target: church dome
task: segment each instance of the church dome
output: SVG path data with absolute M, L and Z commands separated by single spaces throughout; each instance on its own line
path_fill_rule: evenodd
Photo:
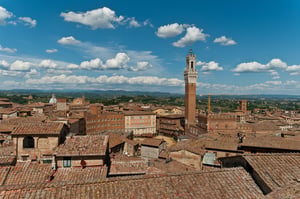
M 52 94 L 52 98 L 48 101 L 50 102 L 48 103 L 55 104 L 57 103 L 57 99 L 56 99 L 54 94 Z

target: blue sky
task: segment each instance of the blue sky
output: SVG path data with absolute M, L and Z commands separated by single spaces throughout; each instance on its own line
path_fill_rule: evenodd
M 298 94 L 300 89 L 300 38 L 300 2 L 296 0 L 288 0 L 242 1 L 238 0 L 224 1 L 152 1 L 138 1 L 134 0 L 128 1 L 116 0 L 112 1 L 52 0 L 37 1 L 29 0 L 0 0 L 0 89 L 28 88 L 49 89 L 117 89 L 136 91 L 156 91 L 180 93 L 184 93 L 183 73 L 185 66 L 185 56 L 191 47 L 197 57 L 197 66 L 199 74 L 196 94 Z

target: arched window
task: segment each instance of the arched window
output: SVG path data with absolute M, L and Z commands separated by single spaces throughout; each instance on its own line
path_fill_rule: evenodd
M 194 67 L 194 62 L 192 60 L 191 64 L 191 68 L 193 71 Z
M 34 148 L 34 138 L 31 136 L 25 136 L 23 140 L 23 148 Z

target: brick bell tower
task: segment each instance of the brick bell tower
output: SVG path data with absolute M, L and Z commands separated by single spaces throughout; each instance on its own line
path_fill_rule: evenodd
M 198 76 L 198 72 L 195 67 L 196 65 L 196 57 L 191 48 L 189 52 L 186 56 L 186 67 L 184 71 L 185 89 L 185 124 L 186 130 L 188 129 L 190 125 L 195 123 L 196 105 L 196 85 Z

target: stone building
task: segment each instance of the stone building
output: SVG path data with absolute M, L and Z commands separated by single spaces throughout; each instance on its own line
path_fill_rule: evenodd
M 16 154 L 19 161 L 35 160 L 39 160 L 42 162 L 46 162 L 51 161 L 52 157 L 56 147 L 60 144 L 64 142 L 65 137 L 69 130 L 65 124 L 53 122 L 39 122 L 35 123 L 20 123 L 11 133 L 14 144 L 16 147 Z
M 141 146 L 141 155 L 142 157 L 151 158 L 158 158 L 160 153 L 164 150 L 166 149 L 166 141 L 158 139 L 150 138 L 146 138 L 142 141 Z
M 182 115 L 166 115 L 162 116 L 157 116 L 157 130 L 159 134 L 163 134 L 168 136 L 177 137 L 184 134 L 184 116 Z
M 134 136 L 145 136 L 152 137 L 155 133 L 156 135 L 156 114 L 152 112 L 138 111 L 126 111 L 124 112 L 125 118 L 125 130 L 126 132 L 130 132 L 132 131 Z
M 67 102 L 66 98 L 58 98 L 57 101 L 56 106 L 56 110 L 59 111 L 67 111 Z

